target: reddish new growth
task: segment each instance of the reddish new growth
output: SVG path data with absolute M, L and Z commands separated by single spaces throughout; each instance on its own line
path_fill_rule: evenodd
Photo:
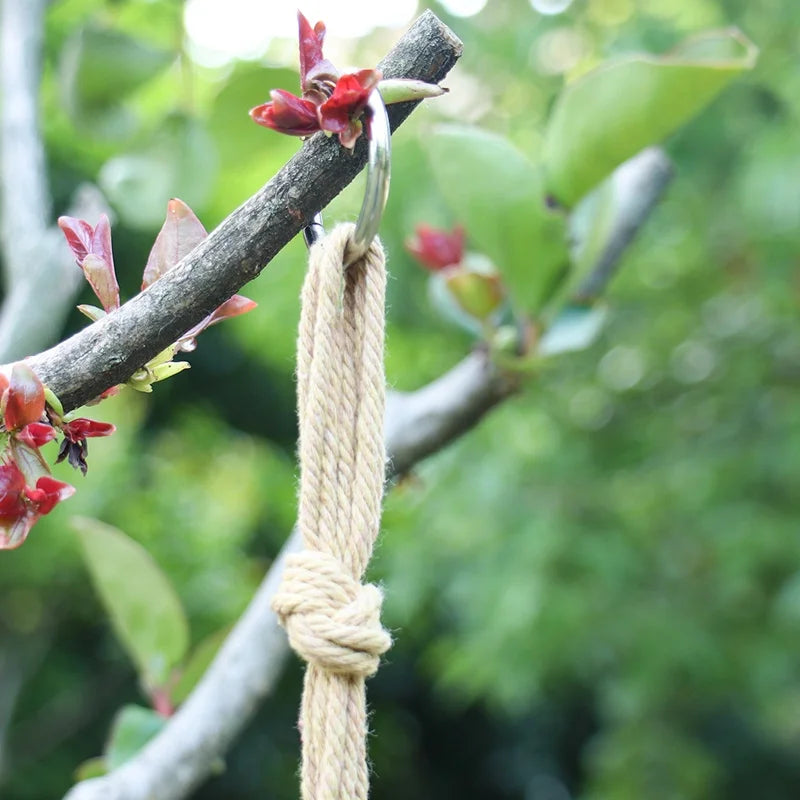
M 35 373 L 23 362 L 11 367 L 10 374 L 0 373 L 0 381 L 3 446 L 0 461 L 0 549 L 12 549 L 22 544 L 36 521 L 54 508 L 56 504 L 74 494 L 74 488 L 53 478 L 39 449 L 56 436 L 62 420 L 52 417 L 46 406 L 44 388 Z
M 0 549 L 14 549 L 24 542 L 31 528 L 40 517 L 50 512 L 58 502 L 71 496 L 75 492 L 74 488 L 47 475 L 38 478 L 34 487 L 27 485 L 25 476 L 13 460 L 0 465 Z
M 39 449 L 62 432 L 63 437 L 56 463 L 65 460 L 86 475 L 87 438 L 108 436 L 116 430 L 112 424 L 65 415 L 58 401 L 45 387 L 27 364 L 19 363 L 12 366 L 9 374 L 0 374 L 0 549 L 12 549 L 22 544 L 36 521 L 74 493 L 74 487 L 53 479 Z M 81 219 L 61 217 L 59 222 L 71 251 L 103 307 L 81 306 L 80 310 L 95 321 L 120 307 L 119 289 L 115 273 L 108 217 L 102 215 L 96 227 Z M 168 204 L 167 219 L 155 242 L 144 271 L 142 285 L 144 290 L 173 267 L 208 234 L 188 206 L 176 199 Z M 195 337 L 208 326 L 250 310 L 256 304 L 245 297 L 234 295 L 188 331 L 171 347 L 161 353 L 130 378 L 129 385 L 140 391 L 151 391 L 151 384 L 189 366 L 171 361 L 177 350 L 193 350 Z M 98 399 L 103 399 L 116 392 L 118 387 L 110 387 Z
M 415 231 L 415 238 L 406 242 L 406 248 L 426 269 L 435 272 L 460 264 L 463 259 L 464 253 L 465 232 L 463 226 L 455 226 L 452 231 L 439 230 L 424 224 L 419 224 Z
M 301 79 L 302 98 L 282 90 L 270 91 L 271 101 L 254 108 L 249 112 L 254 121 L 264 126 L 289 135 L 307 136 L 321 130 L 331 134 L 337 134 L 343 146 L 352 150 L 363 129 L 361 118 L 370 95 L 381 79 L 380 71 L 369 69 L 341 75 L 331 63 L 323 57 L 322 48 L 326 29 L 322 22 L 318 22 L 313 28 L 305 17 L 298 11 Z
M 69 464 L 86 475 L 88 467 L 86 459 L 88 453 L 87 438 L 110 436 L 115 430 L 115 426 L 109 423 L 100 422 L 85 418 L 78 418 L 61 425 L 64 436 L 56 462 L 57 464 L 67 458 Z

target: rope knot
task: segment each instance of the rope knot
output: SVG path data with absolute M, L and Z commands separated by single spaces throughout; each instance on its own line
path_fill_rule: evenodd
M 380 657 L 391 645 L 391 635 L 380 625 L 380 612 L 383 598 L 380 589 L 372 584 L 362 584 L 352 577 L 338 559 L 327 553 L 313 550 L 305 550 L 288 558 L 281 587 L 273 600 L 273 607 L 287 633 L 291 646 L 304 660 L 330 672 L 367 678 L 378 670 Z

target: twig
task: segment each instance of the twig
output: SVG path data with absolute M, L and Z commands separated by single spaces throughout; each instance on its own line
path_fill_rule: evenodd
M 393 392 L 388 395 L 385 427 L 390 456 L 390 475 L 401 475 L 411 470 L 416 463 L 441 449 L 477 424 L 490 409 L 516 391 L 520 383 L 519 379 L 502 373 L 490 360 L 484 350 L 476 350 L 445 374 L 419 390 L 409 393 Z
M 78 407 L 114 384 L 122 382 L 260 272 L 275 255 L 303 226 L 356 176 L 366 161 L 366 141 L 362 138 L 352 155 L 342 149 L 337 140 L 318 133 L 255 195 L 223 221 L 219 227 L 174 269 L 112 314 L 29 361 L 41 379 L 58 395 L 66 409 Z M 461 41 L 429 11 L 424 13 L 378 66 L 388 78 L 414 78 L 432 82 L 441 81 L 462 53 Z M 415 102 L 389 106 L 390 122 L 393 130 L 414 110 Z

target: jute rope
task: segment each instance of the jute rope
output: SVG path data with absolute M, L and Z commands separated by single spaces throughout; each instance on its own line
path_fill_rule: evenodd
M 379 527 L 385 468 L 383 425 L 385 397 L 383 358 L 384 336 L 385 258 L 379 242 L 373 243 L 365 256 L 347 268 L 342 267 L 354 225 L 340 225 L 312 248 L 303 291 L 298 344 L 298 394 L 301 478 L 298 521 L 305 549 L 288 560 L 282 584 L 272 603 L 295 651 L 307 661 L 300 720 L 302 743 L 302 797 L 306 800 L 366 800 L 368 793 L 365 678 L 377 671 L 380 656 L 391 646 L 390 636 L 380 625 L 381 592 L 375 585 L 361 583 Z

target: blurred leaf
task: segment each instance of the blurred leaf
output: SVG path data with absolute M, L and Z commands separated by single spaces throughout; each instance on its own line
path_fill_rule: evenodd
M 60 75 L 63 93 L 68 109 L 73 115 L 82 116 L 106 107 L 119 104 L 127 95 L 163 70 L 174 58 L 174 52 L 158 48 L 115 30 L 88 25 L 67 41 L 61 55 Z
M 443 274 L 447 288 L 461 308 L 468 314 L 479 320 L 485 320 L 502 305 L 505 294 L 499 275 L 495 274 L 487 274 L 466 270 L 447 270 Z
M 282 163 L 286 154 L 293 154 L 301 144 L 296 140 L 267 131 L 253 122 L 248 113 L 249 109 L 268 100 L 270 89 L 283 88 L 294 92 L 298 91 L 299 79 L 297 72 L 286 69 L 271 69 L 249 64 L 239 64 L 214 100 L 209 117 L 209 131 L 216 141 L 223 167 L 233 167 L 259 153 L 276 152 L 276 162 Z M 264 180 L 271 176 L 265 175 Z
M 300 142 L 293 137 L 283 136 L 255 124 L 249 116 L 249 109 L 267 100 L 270 88 L 283 88 L 296 92 L 300 80 L 296 72 L 286 69 L 271 69 L 251 64 L 239 64 L 214 99 L 208 118 L 208 129 L 218 150 L 220 166 L 225 178 L 212 201 L 214 220 L 207 220 L 210 225 L 255 192 L 270 178 L 297 152 Z
M 108 771 L 108 766 L 104 757 L 95 757 L 82 762 L 75 771 L 74 776 L 76 781 L 78 782 L 105 775 Z
M 541 173 L 509 142 L 500 136 L 473 128 L 453 126 L 444 126 L 437 129 L 428 142 L 431 165 L 440 189 L 458 222 L 465 226 L 468 238 L 496 264 L 511 292 L 512 302 L 529 310 L 538 310 L 550 296 L 567 260 L 563 218 L 545 208 Z
M 201 208 L 209 201 L 216 180 L 218 162 L 215 144 L 200 121 L 182 114 L 175 114 L 166 120 L 149 144 L 140 150 L 115 156 L 104 164 L 99 175 L 100 186 L 125 222 L 132 227 L 142 229 L 156 229 L 162 223 L 164 208 L 170 198 L 180 196 L 190 207 Z
M 152 738 L 160 732 L 166 723 L 166 718 L 151 709 L 136 705 L 126 705 L 116 714 L 106 747 L 105 760 L 108 772 L 116 769 L 136 755 Z
M 735 77 L 755 64 L 758 49 L 736 29 L 704 33 L 688 40 L 664 56 L 638 55 L 607 62 L 566 86 L 557 101 L 545 134 L 544 159 L 547 175 L 547 188 L 564 205 L 571 206 L 618 165 L 648 145 L 659 142 L 700 110 Z
M 594 343 L 599 335 L 606 320 L 607 312 L 604 306 L 585 307 L 581 306 L 568 306 L 560 311 L 540 340 L 537 349 L 537 354 L 543 356 L 549 356 L 586 349 Z
M 430 275 L 428 285 L 428 290 L 431 303 L 436 311 L 442 318 L 454 323 L 459 327 L 473 335 L 480 336 L 483 329 L 479 320 L 465 311 L 456 300 L 447 285 L 446 276 L 441 272 Z
M 171 671 L 185 656 L 188 646 L 188 624 L 179 599 L 165 575 L 147 552 L 136 542 L 117 529 L 92 519 L 80 517 L 73 519 L 72 524 L 83 547 L 84 556 L 95 586 L 111 618 L 112 625 L 118 637 L 136 664 L 146 685 L 155 687 L 165 685 Z
M 227 626 L 211 634 L 199 643 L 190 654 L 186 664 L 182 670 L 178 683 L 170 693 L 170 698 L 173 704 L 177 706 L 185 700 L 205 673 L 225 640 L 231 628 Z

